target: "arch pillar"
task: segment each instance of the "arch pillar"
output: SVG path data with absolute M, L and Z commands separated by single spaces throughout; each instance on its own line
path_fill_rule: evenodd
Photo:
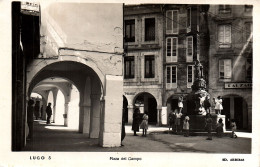
M 159 126 L 163 125 L 162 124 L 162 111 L 161 113 L 162 109 L 162 107 L 163 106 L 159 105 L 157 107 L 157 121 L 156 125 Z
M 65 102 L 64 107 L 64 126 L 67 127 L 68 127 L 68 115 L 69 107 L 69 103 L 67 102 Z
M 90 132 L 90 123 L 91 105 L 91 100 L 90 95 L 92 87 L 91 86 L 91 81 L 90 77 L 86 77 L 84 92 L 81 96 L 81 100 L 79 108 L 80 108 L 79 128 L 79 132 L 82 133 L 89 134 Z
M 53 96 L 53 113 L 52 117 L 53 115 L 52 122 L 55 123 L 56 115 L 56 104 L 57 98 L 58 90 L 59 89 L 55 88 L 52 90 Z
M 128 108 L 128 123 L 131 124 L 132 124 L 133 120 L 134 106 L 131 104 L 127 106 Z
M 102 99 L 101 104 L 102 104 L 101 111 L 101 127 L 99 140 L 99 144 L 104 147 L 117 147 L 121 146 L 121 133 L 122 121 L 122 117 L 123 97 L 122 99 L 123 91 L 123 78 L 122 76 L 118 76 L 106 75 L 105 94 L 104 99 Z
M 90 138 L 97 138 L 99 137 L 100 127 L 100 98 L 101 94 L 92 94 L 91 97 L 91 117 L 90 134 Z

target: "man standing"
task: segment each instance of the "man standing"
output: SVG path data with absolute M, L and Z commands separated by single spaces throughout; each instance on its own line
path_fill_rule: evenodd
M 31 98 L 28 102 L 27 111 L 27 121 L 29 129 L 29 134 L 27 140 L 32 140 L 33 134 L 33 123 L 34 119 L 33 116 L 34 112 L 33 114 L 34 107 L 33 106 L 34 102 Z
M 50 124 L 50 119 L 52 114 L 51 103 L 48 103 L 48 106 L 46 107 L 47 119 L 47 124 Z

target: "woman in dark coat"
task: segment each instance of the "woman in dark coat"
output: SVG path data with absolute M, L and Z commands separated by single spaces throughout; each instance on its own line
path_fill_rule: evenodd
M 139 119 L 140 115 L 139 117 L 140 111 L 137 107 L 134 111 L 133 116 L 132 130 L 134 131 L 134 136 L 137 136 L 136 132 L 139 132 Z

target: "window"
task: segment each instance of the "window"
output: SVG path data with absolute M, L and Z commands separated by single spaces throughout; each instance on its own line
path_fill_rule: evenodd
M 221 59 L 223 60 L 219 60 L 219 78 L 222 79 L 231 79 L 232 73 L 231 63 L 231 59 Z
M 251 36 L 252 28 L 252 23 L 251 22 L 247 22 L 246 24 L 245 22 L 245 28 L 246 36 L 246 40 L 249 40 L 250 34 Z
M 145 78 L 154 78 L 155 76 L 155 60 L 154 62 L 155 58 L 154 55 L 148 55 L 150 56 L 145 56 Z
M 219 47 L 222 48 L 230 48 L 231 46 L 231 25 L 219 25 L 218 28 L 218 37 Z
M 186 52 L 187 56 L 191 56 L 192 58 L 193 54 L 193 38 L 194 37 L 191 36 L 187 37 L 186 42 L 186 50 L 187 48 Z
M 231 6 L 229 5 L 219 5 L 219 12 L 220 14 L 224 14 L 231 13 Z
M 187 88 L 191 88 L 192 85 L 194 81 L 194 66 L 192 65 L 188 65 L 187 68 Z
M 125 42 L 135 42 L 135 20 L 126 20 L 125 23 Z
M 166 33 L 169 34 L 177 34 L 178 32 L 178 11 L 176 10 L 168 10 L 170 11 L 166 11 Z
M 252 58 L 250 57 L 251 58 L 247 58 L 246 65 L 246 80 L 248 81 L 252 81 Z
M 166 39 L 167 43 L 166 48 L 166 53 L 168 61 L 175 62 L 177 62 L 178 48 L 178 38 L 176 37 L 170 37 L 172 38 L 168 38 Z
M 167 77 L 166 75 L 167 79 L 167 83 L 166 87 L 169 88 L 177 88 L 177 67 L 175 66 L 168 66 L 166 67 L 167 75 L 166 73 Z
M 145 21 L 145 41 L 154 41 L 155 39 L 155 18 L 146 18 Z
M 134 56 L 127 56 L 129 57 L 125 57 L 124 60 L 124 68 L 125 66 L 124 71 L 124 78 L 127 79 L 134 78 L 135 74 L 135 67 Z
M 191 8 L 188 8 L 187 11 L 187 32 L 190 32 L 191 30 Z

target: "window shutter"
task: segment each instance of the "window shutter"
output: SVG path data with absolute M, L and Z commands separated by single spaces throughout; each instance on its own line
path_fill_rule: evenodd
M 170 80 L 171 73 L 170 75 L 171 69 L 171 67 L 167 67 L 167 83 L 170 83 L 171 78 Z
M 220 45 L 224 44 L 224 26 L 222 25 L 218 27 L 218 40 L 220 44 Z
M 232 72 L 231 65 L 231 61 L 232 60 L 228 59 L 224 61 L 224 73 L 225 71 L 224 75 L 225 74 L 224 78 L 231 78 Z
M 172 19 L 173 21 L 172 15 L 172 11 L 167 11 L 166 14 L 166 32 L 167 34 L 172 33 L 173 22 Z
M 171 56 L 171 38 L 167 38 L 167 47 L 166 52 L 167 50 L 167 56 Z
M 131 60 L 131 76 L 132 76 L 136 75 L 134 74 L 135 70 L 135 67 L 134 58 L 132 62 Z
M 173 11 L 173 33 L 178 33 L 178 11 Z
M 177 56 L 177 38 L 172 38 L 172 56 Z
M 224 43 L 226 44 L 230 44 L 231 42 L 231 25 L 226 25 L 225 28 L 225 36 L 224 34 L 225 38 Z

